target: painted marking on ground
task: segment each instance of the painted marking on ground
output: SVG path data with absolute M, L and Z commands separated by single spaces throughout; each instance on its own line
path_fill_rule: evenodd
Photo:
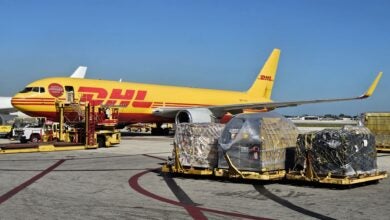
M 174 179 L 170 178 L 164 173 L 162 173 L 163 178 L 164 180 L 167 184 L 170 189 L 174 194 L 181 204 L 185 204 L 184 208 L 185 208 L 192 218 L 202 220 L 207 218 L 201 211 L 201 210 L 195 207 L 199 204 L 195 204 L 192 200 L 182 188 L 178 186 Z
M 131 177 L 128 182 L 130 187 L 139 193 L 143 195 L 162 202 L 177 206 L 181 206 L 187 210 L 193 210 L 198 209 L 196 210 L 202 211 L 233 217 L 243 218 L 247 219 L 264 220 L 269 218 L 258 217 L 244 214 L 243 214 L 231 212 L 228 212 L 212 209 L 201 207 L 197 207 L 193 205 L 186 204 L 162 197 L 148 191 L 139 185 L 138 181 L 141 177 L 150 172 L 153 171 L 159 170 L 159 168 L 157 168 L 153 170 L 149 170 L 141 172 Z M 195 219 L 194 216 L 190 215 Z
M 65 159 L 61 159 L 54 164 L 35 176 L 18 186 L 6 193 L 1 196 L 0 197 L 0 204 L 1 204 L 9 199 L 22 190 L 35 182 L 39 179 L 41 178 L 52 171 L 66 161 Z
M 303 208 L 293 204 L 290 202 L 277 196 L 269 191 L 262 185 L 258 185 L 254 184 L 254 188 L 262 195 L 275 202 L 278 203 L 283 206 L 288 208 L 305 215 L 310 216 L 314 218 L 328 220 L 334 220 L 336 219 L 332 218 L 323 215 Z

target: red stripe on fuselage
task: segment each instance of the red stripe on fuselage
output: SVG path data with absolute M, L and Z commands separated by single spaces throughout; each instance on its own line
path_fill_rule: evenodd
M 42 105 L 54 105 L 54 103 L 18 103 L 12 102 L 13 105 L 32 105 L 36 106 L 39 105 L 37 106 Z
M 53 98 L 30 98 L 28 97 L 22 98 L 15 97 L 11 99 L 16 100 L 56 100 Z
M 36 100 L 14 100 L 10 102 L 13 103 L 42 103 L 40 102 L 47 103 L 53 103 L 54 105 L 54 101 L 37 100 Z
M 170 119 L 171 118 L 166 118 L 153 115 L 154 114 L 138 113 L 120 113 L 118 118 L 120 124 L 128 124 L 141 122 L 142 123 L 152 123 L 161 122 L 172 123 L 174 122 L 174 118 Z M 45 117 L 53 121 L 57 120 L 57 116 L 56 112 L 40 112 L 42 111 L 36 112 L 31 111 L 27 112 L 23 112 L 26 114 L 33 117 Z

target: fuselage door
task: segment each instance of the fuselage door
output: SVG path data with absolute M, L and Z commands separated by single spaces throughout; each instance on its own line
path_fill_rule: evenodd
M 66 96 L 66 102 L 69 103 L 73 103 L 74 101 L 74 90 L 73 86 L 65 86 Z

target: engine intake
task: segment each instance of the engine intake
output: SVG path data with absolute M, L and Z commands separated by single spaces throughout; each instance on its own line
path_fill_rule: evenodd
M 202 108 L 198 108 L 194 109 L 188 109 L 179 111 L 176 115 L 175 120 L 176 124 L 183 123 L 208 123 L 213 122 L 215 121 L 215 117 L 212 112 L 208 109 Z

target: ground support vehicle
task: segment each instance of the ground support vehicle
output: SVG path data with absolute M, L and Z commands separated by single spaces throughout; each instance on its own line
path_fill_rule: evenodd
M 118 109 L 109 107 L 99 107 L 95 112 L 95 106 L 92 106 L 87 103 L 82 105 L 77 103 L 66 104 L 64 103 L 57 103 L 59 123 L 47 123 L 39 128 L 40 136 L 39 141 L 20 144 L 6 144 L 0 145 L 0 154 L 18 153 L 39 152 L 92 149 L 100 147 L 109 147 L 120 143 L 121 136 L 119 130 L 115 129 L 117 122 Z
M 12 126 L 10 125 L 0 125 L 0 137 L 4 137 L 2 138 L 9 137 L 10 135 L 12 130 Z
M 78 103 L 57 103 L 57 108 L 60 120 L 60 131 L 60 135 L 59 140 L 61 141 L 77 143 L 85 143 L 86 148 L 109 147 L 120 143 L 121 135 L 119 130 L 115 128 L 118 123 L 118 118 L 119 112 L 118 108 L 106 106 L 102 107 L 97 107 L 89 104 L 89 103 L 82 104 Z M 70 131 L 64 130 L 64 124 L 70 127 Z M 94 110 L 98 108 L 97 111 Z
M 58 140 L 59 136 L 59 123 L 46 120 L 46 118 L 33 118 L 31 119 L 36 119 L 37 123 L 28 124 L 23 127 L 20 127 L 14 128 L 14 138 L 18 139 L 21 143 L 34 142 L 32 143 L 45 142 L 49 142 Z

